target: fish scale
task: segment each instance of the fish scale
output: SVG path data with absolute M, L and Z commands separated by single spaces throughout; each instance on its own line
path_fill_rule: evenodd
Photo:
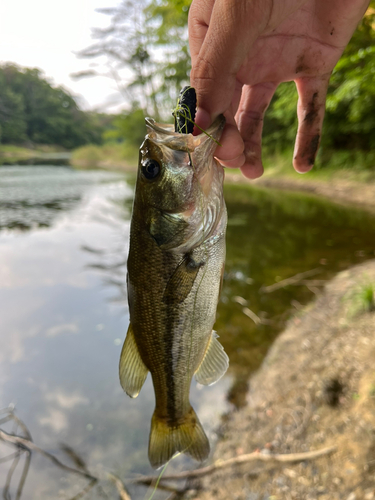
M 217 144 L 212 139 L 219 140 L 225 121 L 224 117 L 219 117 L 206 133 L 195 136 L 175 132 L 172 126 L 159 124 L 150 119 L 146 119 L 148 133 L 141 147 L 131 224 L 127 275 L 130 324 L 120 358 L 120 382 L 129 396 L 137 397 L 149 371 L 151 373 L 155 394 L 155 410 L 152 418 L 149 445 L 149 458 L 152 466 L 157 468 L 165 464 L 177 452 L 183 452 L 200 461 L 205 460 L 209 453 L 209 442 L 188 397 L 193 376 L 202 384 L 212 384 L 226 372 L 228 359 L 213 330 L 225 259 L 225 234 L 227 218 L 223 194 L 223 167 L 212 157 Z

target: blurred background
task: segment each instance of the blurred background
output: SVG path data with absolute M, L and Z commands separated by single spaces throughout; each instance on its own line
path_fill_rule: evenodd
M 60 12 L 44 0 L 39 0 L 32 6 L 23 1 L 21 18 L 17 11 L 18 4 L 2 4 L 1 20 L 0 121 L 1 158 L 14 156 L 19 146 L 18 154 L 31 155 L 30 151 L 21 151 L 25 145 L 36 151 L 73 151 L 73 165 L 134 164 L 140 142 L 144 135 L 144 116 L 170 120 L 180 90 L 188 81 L 190 65 L 187 37 L 188 0 L 168 1 L 127 1 L 105 5 L 105 1 L 93 0 L 69 7 Z M 315 171 L 349 167 L 364 171 L 372 169 L 374 162 L 374 124 L 375 88 L 373 84 L 375 58 L 374 34 L 375 4 L 371 1 L 369 8 L 333 73 L 328 93 L 323 138 Z M 296 131 L 296 108 L 297 96 L 294 83 L 280 85 L 266 115 L 264 130 L 265 161 L 272 156 L 272 164 L 284 165 L 289 160 Z
M 108 478 L 108 472 L 123 478 L 152 473 L 147 457 L 148 430 L 155 400 L 149 378 L 135 402 L 125 395 L 118 383 L 118 360 L 129 321 L 125 283 L 131 209 L 138 151 L 145 134 L 144 116 L 171 122 L 179 91 L 189 80 L 190 63 L 187 39 L 188 0 L 90 1 L 60 5 L 38 0 L 0 4 L 0 387 L 1 427 L 6 433 L 26 433 L 16 418 L 21 418 L 37 445 L 60 460 L 101 479 L 86 492 L 87 479 L 62 470 L 37 451 L 31 461 L 8 443 L 0 442 L 0 484 L 5 499 L 81 498 L 118 498 L 117 488 Z M 375 4 L 374 0 L 331 76 L 322 142 L 314 170 L 300 179 L 290 166 L 295 135 L 297 94 L 293 83 L 280 85 L 267 113 L 264 125 L 265 183 L 250 185 L 234 172 L 224 187 L 229 214 L 225 279 L 215 327 L 231 360 L 227 375 L 213 387 L 192 386 L 192 402 L 214 446 L 227 415 L 246 406 L 250 375 L 259 367 L 273 341 L 290 318 L 321 292 L 323 285 L 339 271 L 375 258 L 374 217 L 369 196 L 366 207 L 339 204 L 308 193 L 318 185 L 344 194 L 350 203 L 350 193 L 364 193 L 375 181 Z M 169 466 L 173 471 L 194 467 L 194 463 L 181 456 Z M 132 499 L 149 498 L 144 486 L 129 486 Z M 171 491 L 158 491 L 154 499 L 171 498 Z

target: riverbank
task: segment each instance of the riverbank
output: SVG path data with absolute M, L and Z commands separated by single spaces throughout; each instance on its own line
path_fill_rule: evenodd
M 194 499 L 281 500 L 297 499 L 344 500 L 375 499 L 375 307 L 373 294 L 375 289 L 375 259 L 340 273 L 326 287 L 313 303 L 294 315 L 290 320 L 286 329 L 275 341 L 258 372 L 250 379 L 250 389 L 247 396 L 247 406 L 225 417 L 213 460 L 224 460 L 256 451 L 268 455 L 306 452 L 336 446 L 336 452 L 315 460 L 285 464 L 257 461 L 217 472 L 198 482 Z
M 72 154 L 62 148 L 46 145 L 36 145 L 35 148 L 9 145 L 0 145 L 0 165 L 26 165 L 45 164 L 68 165 Z
M 290 164 L 291 153 L 286 153 L 268 158 L 264 175 L 256 180 L 246 179 L 238 170 L 226 169 L 225 182 L 230 183 L 248 183 L 259 186 L 294 191 L 303 191 L 325 197 L 335 202 L 359 206 L 375 212 L 375 175 L 373 169 L 361 168 L 357 165 L 352 169 L 348 168 L 335 168 L 314 169 L 309 173 L 302 175 L 295 172 Z M 138 152 L 121 144 L 110 143 L 101 146 L 91 145 L 84 146 L 75 150 L 70 153 L 58 151 L 52 147 L 40 145 L 34 149 L 12 146 L 0 145 L 0 164 L 34 163 L 39 160 L 52 162 L 61 160 L 64 164 L 69 162 L 73 167 L 80 169 L 90 169 L 95 168 L 127 172 L 136 171 Z
M 272 172 L 268 174 L 267 170 L 261 178 L 254 180 L 247 179 L 243 175 L 226 168 L 226 182 L 231 183 L 248 183 L 257 186 L 288 190 L 293 191 L 303 191 L 328 198 L 332 201 L 345 204 L 352 204 L 366 209 L 375 212 L 375 180 L 364 177 L 362 173 L 354 172 L 349 174 L 347 170 L 336 171 L 328 177 L 315 172 L 311 172 L 303 175 L 291 171 L 289 175 Z
M 346 167 L 340 168 L 336 165 L 331 168 L 316 168 L 306 174 L 302 175 L 295 172 L 291 164 L 292 151 L 288 151 L 284 153 L 267 157 L 265 172 L 260 179 L 252 180 L 245 178 L 238 170 L 226 169 L 225 179 L 227 183 L 249 183 L 260 186 L 295 191 L 303 191 L 326 197 L 336 202 L 357 205 L 375 212 L 375 175 L 374 170 L 356 163 L 353 157 L 353 168 Z M 127 148 L 122 144 L 106 144 L 101 146 L 87 145 L 72 152 L 71 165 L 78 168 L 101 168 L 109 170 L 117 170 L 129 172 L 135 171 L 138 161 L 138 152 L 131 148 Z M 343 156 L 341 152 L 337 152 L 338 160 Z
M 72 152 L 71 162 L 70 162 L 73 167 L 81 169 L 87 169 L 98 168 L 107 170 L 126 171 L 124 172 L 136 171 L 138 160 L 138 151 L 134 148 L 129 148 L 126 144 L 120 143 L 108 143 L 100 146 L 92 144 L 80 147 Z

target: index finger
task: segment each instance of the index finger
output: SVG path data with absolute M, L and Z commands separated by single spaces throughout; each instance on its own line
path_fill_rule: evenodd
M 264 12 L 270 2 L 264 2 L 240 0 L 194 0 L 189 13 L 189 37 L 192 60 L 191 84 L 196 88 L 199 107 L 204 109 L 211 116 L 211 121 L 219 114 L 225 112 L 230 106 L 236 85 L 236 75 L 242 64 L 249 49 L 269 17 Z

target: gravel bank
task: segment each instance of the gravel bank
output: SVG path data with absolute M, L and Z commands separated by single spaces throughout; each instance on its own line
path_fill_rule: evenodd
M 258 450 L 262 454 L 299 453 L 337 445 L 337 452 L 318 459 L 294 464 L 265 463 L 258 461 L 221 470 L 199 481 L 195 492 L 190 498 L 202 500 L 288 500 L 292 499 L 305 500 L 375 500 L 375 311 L 360 309 L 365 288 L 369 283 L 375 284 L 375 261 L 369 261 L 337 275 L 315 301 L 291 319 L 285 331 L 276 339 L 261 368 L 251 379 L 246 407 L 227 416 L 220 431 L 221 436 L 213 460 L 223 460 Z
M 328 198 L 332 201 L 340 203 L 356 205 L 371 211 L 375 212 L 375 183 L 361 183 L 345 179 L 336 179 L 331 182 L 312 179 L 308 177 L 300 175 L 295 177 L 268 177 L 265 175 L 255 181 L 247 179 L 242 175 L 233 173 L 228 169 L 226 169 L 226 182 L 233 183 L 250 183 L 255 186 L 268 187 L 279 189 L 304 191 Z

